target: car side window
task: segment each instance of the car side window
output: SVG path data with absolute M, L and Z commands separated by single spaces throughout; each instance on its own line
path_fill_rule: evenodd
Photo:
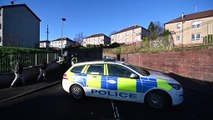
M 131 71 L 122 66 L 110 64 L 108 64 L 108 70 L 109 76 L 115 76 L 119 77 L 130 78 L 130 75 L 133 73 Z
M 95 65 L 90 65 L 90 66 L 87 71 L 88 74 L 95 74 L 100 75 L 104 75 L 104 65 L 102 64 L 93 64 Z
M 85 65 L 81 65 L 83 66 L 77 66 L 72 69 L 71 68 L 71 72 L 76 73 L 81 73 L 81 72 L 83 69 Z

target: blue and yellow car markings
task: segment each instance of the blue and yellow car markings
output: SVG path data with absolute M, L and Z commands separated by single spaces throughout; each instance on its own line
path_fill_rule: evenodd
M 172 88 L 168 83 L 166 80 L 160 79 L 151 78 L 145 77 L 141 77 L 140 79 L 136 79 L 124 78 L 112 76 L 107 76 L 109 75 L 108 66 L 107 64 L 104 64 L 104 75 L 96 75 L 86 74 L 88 69 L 91 66 L 89 65 L 85 65 L 85 66 L 81 72 L 81 73 L 76 74 L 74 73 L 68 73 L 68 78 L 70 82 L 71 83 L 72 83 L 76 82 L 80 84 L 84 87 L 87 87 L 101 89 L 115 90 L 125 92 L 146 93 L 145 92 L 153 88 L 158 88 L 163 89 L 167 91 L 171 90 Z

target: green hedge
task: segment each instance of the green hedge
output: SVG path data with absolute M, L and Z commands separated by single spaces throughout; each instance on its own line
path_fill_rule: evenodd
M 20 54 L 28 54 L 43 53 L 51 53 L 54 51 L 48 51 L 39 49 L 25 48 L 10 47 L 0 47 L 0 57 L 5 57 L 9 55 Z

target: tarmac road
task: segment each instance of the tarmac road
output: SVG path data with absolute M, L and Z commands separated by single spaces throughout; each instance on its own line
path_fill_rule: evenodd
M 170 108 L 164 111 L 156 111 L 149 108 L 142 104 L 120 101 L 113 101 L 105 99 L 93 98 L 86 98 L 82 100 L 76 100 L 71 97 L 68 93 L 64 92 L 61 86 L 61 83 L 40 90 L 12 100 L 0 103 L 0 119 L 3 120 L 58 120 L 111 120 L 115 119 L 126 120 L 152 120 L 156 119 L 169 120 L 213 120 L 213 94 L 200 90 L 198 84 L 186 84 L 184 91 L 184 95 L 185 99 L 184 103 L 180 106 Z M 205 86 L 200 86 L 201 88 Z M 194 87 L 196 89 L 191 89 Z M 207 85 L 208 87 L 212 86 Z

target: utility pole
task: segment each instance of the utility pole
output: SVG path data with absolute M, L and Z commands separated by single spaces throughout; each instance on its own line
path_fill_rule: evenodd
M 49 29 L 47 24 L 47 32 L 46 30 L 47 36 L 47 40 L 48 42 L 49 33 Z
M 48 51 L 49 47 L 49 39 L 48 41 L 49 33 L 49 29 L 47 24 L 47 32 L 46 30 L 47 36 L 46 48 Z M 48 42 L 48 46 L 47 44 Z
M 196 1 L 194 5 L 194 12 L 197 13 L 198 9 L 198 2 Z

